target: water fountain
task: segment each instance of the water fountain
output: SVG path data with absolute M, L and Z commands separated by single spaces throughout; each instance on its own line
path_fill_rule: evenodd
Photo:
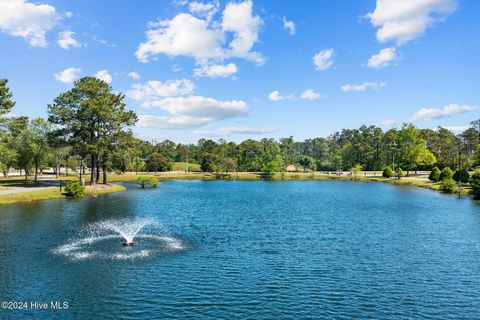
M 155 254 L 167 254 L 173 252 L 181 251 L 185 249 L 184 242 L 168 234 L 162 226 L 155 219 L 121 219 L 119 220 L 107 220 L 91 224 L 85 227 L 81 232 L 83 236 L 73 239 L 66 244 L 60 246 L 52 250 L 53 253 L 65 256 L 73 261 L 77 261 L 96 258 L 118 260 L 131 260 L 150 257 Z M 114 246 L 120 238 L 122 246 Z M 125 246 L 132 249 L 124 250 Z
M 155 225 L 156 223 L 155 221 L 148 219 L 140 219 L 135 221 L 123 220 L 110 220 L 101 222 L 97 225 L 100 230 L 113 231 L 120 235 L 123 239 L 122 246 L 136 246 L 138 242 L 134 242 L 135 236 L 139 233 L 141 229 L 148 225 Z

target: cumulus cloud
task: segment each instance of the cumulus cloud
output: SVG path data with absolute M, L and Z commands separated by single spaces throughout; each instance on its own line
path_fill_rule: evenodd
M 212 19 L 218 11 L 219 10 L 219 6 L 218 2 L 214 3 L 204 3 L 195 1 L 188 3 L 188 8 L 190 13 L 199 17 L 204 18 L 208 21 L 211 21 Z
M 143 106 L 146 108 L 159 108 L 169 113 L 171 116 L 159 116 L 149 115 L 139 116 L 139 126 L 144 127 L 182 129 L 203 126 L 217 121 L 246 115 L 249 109 L 244 101 L 240 100 L 222 101 L 212 98 L 200 96 L 190 96 L 186 97 L 181 97 L 167 98 L 146 102 Z
M 95 77 L 101 80 L 102 80 L 108 84 L 110 84 L 112 81 L 112 77 L 108 72 L 107 70 L 99 70 L 95 75 Z
M 343 85 L 341 86 L 341 90 L 345 92 L 356 91 L 364 91 L 368 89 L 372 89 L 376 90 L 382 88 L 386 86 L 386 82 L 363 82 L 365 83 L 357 84 L 349 84 Z
M 210 65 L 206 64 L 202 65 L 197 68 L 194 69 L 194 76 L 197 77 L 208 77 L 212 78 L 223 77 L 227 77 L 237 73 L 238 69 L 236 65 L 234 63 L 230 63 L 225 65 L 219 64 L 214 64 Z
M 134 71 L 128 73 L 128 77 L 134 80 L 139 80 L 141 78 L 138 72 Z
M 329 49 L 323 50 L 314 55 L 312 58 L 317 70 L 321 70 L 321 71 L 329 69 L 333 64 L 333 59 L 334 49 Z
M 126 92 L 126 96 L 134 100 L 141 101 L 147 101 L 168 97 L 176 97 L 178 96 L 192 94 L 195 89 L 195 85 L 191 80 L 185 79 L 179 79 L 177 80 L 169 80 L 164 82 L 153 80 L 148 82 L 144 84 L 133 84 L 132 89 Z
M 306 100 L 310 100 L 311 101 L 319 99 L 321 96 L 320 94 L 313 89 L 307 89 L 301 94 L 301 98 Z
M 397 124 L 397 120 L 393 118 L 388 118 L 390 119 L 387 119 L 383 121 L 382 120 L 382 125 L 386 127 L 390 127 L 395 125 Z
M 164 54 L 171 57 L 182 56 L 191 57 L 200 65 L 218 64 L 229 58 L 243 58 L 261 65 L 265 61 L 264 57 L 251 49 L 258 40 L 258 35 L 262 21 L 260 17 L 253 14 L 253 4 L 251 0 L 247 0 L 239 3 L 229 2 L 223 11 L 221 20 L 212 21 L 203 14 L 207 12 L 215 12 L 216 5 L 211 5 L 192 1 L 189 5 L 190 13 L 180 13 L 170 20 L 164 20 L 150 24 L 150 29 L 146 31 L 147 41 L 139 45 L 135 54 L 136 58 L 142 62 L 147 62 L 160 54 Z
M 378 42 L 394 41 L 399 45 L 406 43 L 422 35 L 426 30 L 437 22 L 442 20 L 455 11 L 458 5 L 457 0 L 377 0 L 375 10 L 367 15 L 372 25 L 378 28 L 376 35 Z
M 225 128 L 220 128 L 217 130 L 213 131 L 195 130 L 194 133 L 199 136 L 218 137 L 222 137 L 234 135 L 247 135 L 245 134 L 254 135 L 259 135 L 271 133 L 277 130 L 274 128 L 261 128 L 239 127 L 227 127 Z
M 54 74 L 54 78 L 59 81 L 65 83 L 70 83 L 79 78 L 81 71 L 81 69 L 72 67 L 68 68 L 67 68 L 62 71 L 58 73 Z
M 277 102 L 282 100 L 286 100 L 286 99 L 290 100 L 294 98 L 295 97 L 291 94 L 287 96 L 282 96 L 278 90 L 273 90 L 268 96 L 268 98 L 272 101 Z
M 369 59 L 367 65 L 369 68 L 373 68 L 377 69 L 386 67 L 395 62 L 401 59 L 401 58 L 397 52 L 396 53 L 396 48 L 385 48 L 380 50 L 377 54 L 372 55 Z
M 32 3 L 25 0 L 0 0 L 0 6 L 1 10 L 0 17 L 0 31 L 10 35 L 24 38 L 32 47 L 47 47 L 46 33 L 54 27 L 60 18 L 56 11 L 55 7 L 47 4 L 36 3 Z
M 450 104 L 441 109 L 433 108 L 423 108 L 414 113 L 410 120 L 411 121 L 428 120 L 445 118 L 446 117 L 450 117 L 454 115 L 461 114 L 471 111 L 478 110 L 480 109 L 480 106 L 463 105 L 455 104 Z
M 71 31 L 63 31 L 59 33 L 59 36 L 57 40 L 57 44 L 62 48 L 69 51 L 70 47 L 80 47 L 81 45 L 74 37 L 75 33 Z
M 283 25 L 284 29 L 288 31 L 290 36 L 292 36 L 296 34 L 296 26 L 294 22 L 286 19 L 286 17 L 283 17 Z
M 441 126 L 444 128 L 454 133 L 461 133 L 469 129 L 471 127 L 467 126 Z

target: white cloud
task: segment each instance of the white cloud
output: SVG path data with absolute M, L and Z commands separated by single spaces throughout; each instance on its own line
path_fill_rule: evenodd
M 140 44 L 135 54 L 137 59 L 142 62 L 147 62 L 160 54 L 165 54 L 171 57 L 185 56 L 194 58 L 198 64 L 206 64 L 219 63 L 228 58 L 242 58 L 262 64 L 265 60 L 261 54 L 250 50 L 258 40 L 258 33 L 263 20 L 258 16 L 254 16 L 252 10 L 253 5 L 251 0 L 238 3 L 228 3 L 224 9 L 221 21 L 212 21 L 198 13 L 207 12 L 211 7 L 207 4 L 196 3 L 190 6 L 190 11 L 194 12 L 197 16 L 192 15 L 192 13 L 181 13 L 170 20 L 164 20 L 150 24 L 150 29 L 146 31 L 147 41 Z M 232 40 L 227 42 L 227 38 Z
M 307 89 L 301 94 L 301 98 L 307 100 L 311 100 L 311 101 L 319 99 L 321 96 L 320 94 L 313 89 Z
M 268 96 L 268 98 L 272 101 L 277 102 L 282 100 L 286 100 L 286 99 L 290 100 L 294 99 L 294 98 L 293 94 L 289 94 L 288 96 L 282 96 L 278 90 L 274 90 L 276 91 L 272 91 Z
M 195 89 L 195 85 L 191 80 L 185 79 L 181 79 L 177 80 L 170 80 L 162 82 L 153 80 L 154 81 L 149 81 L 145 84 L 133 84 L 132 89 L 126 92 L 127 97 L 139 101 L 146 101 L 158 99 L 168 97 L 174 97 L 183 95 L 192 94 Z
M 397 120 L 393 118 L 389 118 L 391 119 L 387 119 L 382 122 L 382 125 L 386 127 L 390 127 L 395 125 L 397 124 Z
M 382 88 L 386 86 L 386 82 L 363 82 L 365 83 L 357 84 L 349 84 L 343 85 L 341 86 L 341 90 L 345 92 L 356 91 L 364 91 L 368 89 L 371 89 L 376 90 Z
M 254 135 L 259 135 L 271 133 L 277 130 L 274 128 L 261 128 L 239 127 L 227 127 L 225 128 L 220 128 L 217 130 L 213 131 L 195 130 L 194 133 L 200 136 L 217 137 L 221 137 L 235 135 L 247 135 L 245 134 Z
M 241 100 L 221 101 L 212 98 L 200 96 L 189 96 L 187 97 L 179 97 L 162 99 L 149 101 L 143 104 L 143 108 L 159 108 L 169 113 L 171 116 L 159 116 L 147 115 L 139 116 L 139 121 L 138 125 L 142 127 L 181 129 L 203 126 L 217 121 L 246 115 L 249 110 L 245 102 Z
M 452 115 L 462 114 L 470 111 L 479 110 L 480 106 L 476 106 L 453 104 L 449 104 L 442 109 L 432 108 L 423 108 L 414 113 L 410 120 L 411 121 L 438 119 L 454 116 Z
M 95 75 L 95 77 L 109 84 L 112 82 L 112 77 L 108 72 L 107 70 L 99 70 Z
M 266 61 L 261 54 L 251 51 L 252 47 L 258 40 L 258 34 L 263 20 L 258 16 L 253 16 L 253 4 L 251 0 L 247 0 L 239 3 L 232 2 L 228 3 L 223 12 L 222 29 L 225 31 L 234 33 L 234 37 L 229 46 L 231 50 L 228 52 L 228 56 L 243 58 L 256 62 L 258 64 L 262 64 Z
M 377 69 L 389 66 L 390 64 L 395 62 L 401 59 L 401 58 L 398 53 L 397 55 L 396 48 L 384 48 L 379 51 L 379 53 L 372 55 L 369 59 L 367 65 L 370 68 L 375 68 Z
M 186 13 L 180 13 L 171 20 L 163 20 L 152 26 L 158 28 L 153 28 L 147 31 L 147 42 L 141 43 L 138 48 L 135 54 L 137 59 L 142 62 L 146 62 L 151 58 L 163 53 L 171 57 L 180 56 L 187 56 L 195 58 L 198 61 L 205 61 L 212 58 L 222 58 L 225 54 L 222 46 L 225 41 L 224 33 L 220 30 L 210 29 L 207 21 L 195 17 Z
M 61 82 L 66 83 L 70 83 L 79 78 L 81 71 L 81 69 L 72 67 L 68 68 L 67 68 L 62 71 L 58 73 L 54 74 L 55 79 Z
M 7 34 L 24 38 L 31 46 L 38 47 L 47 47 L 46 33 L 54 27 L 59 19 L 55 7 L 47 4 L 36 3 L 32 3 L 25 0 L 0 0 L 0 31 Z
M 212 78 L 223 77 L 227 77 L 232 75 L 236 73 L 238 70 L 237 66 L 233 63 L 230 63 L 225 65 L 219 64 L 208 65 L 204 64 L 199 67 L 194 69 L 194 76 L 199 77 L 208 77 Z
M 219 6 L 218 2 L 216 3 L 204 3 L 195 1 L 188 3 L 189 12 L 199 17 L 204 18 L 208 21 L 211 21 L 214 16 L 218 12 Z
M 400 45 L 410 41 L 422 35 L 428 27 L 445 18 L 456 10 L 458 0 L 377 0 L 375 10 L 367 15 L 373 26 L 378 27 L 376 35 L 378 41 L 383 43 L 391 40 Z
M 292 21 L 287 20 L 286 17 L 283 17 L 283 25 L 284 29 L 288 31 L 290 36 L 292 36 L 296 34 L 296 26 L 294 22 Z
M 128 77 L 134 80 L 139 80 L 141 78 L 138 72 L 134 71 L 128 73 Z
M 469 129 L 471 127 L 467 126 L 441 126 L 444 128 L 454 133 L 460 133 L 465 131 Z
M 329 69 L 333 64 L 333 59 L 334 49 L 325 49 L 327 50 L 323 50 L 318 53 L 314 55 L 312 59 L 315 65 L 317 70 L 321 70 L 321 71 Z
M 57 40 L 57 44 L 62 48 L 67 50 L 71 47 L 79 47 L 81 46 L 79 42 L 74 38 L 75 33 L 71 31 L 63 31 L 59 33 L 59 36 Z

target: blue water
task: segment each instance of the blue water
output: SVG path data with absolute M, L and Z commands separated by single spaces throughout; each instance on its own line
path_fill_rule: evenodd
M 428 190 L 377 183 L 361 183 L 326 181 L 269 182 L 223 181 L 172 181 L 163 183 L 156 189 L 141 189 L 128 183 L 126 192 L 78 200 L 56 200 L 0 207 L 0 300 L 5 301 L 68 302 L 68 309 L 24 310 L 0 310 L 0 319 L 40 318 L 57 319 L 161 319 L 165 318 L 192 319 L 213 318 L 286 319 L 315 318 L 346 319 L 480 319 L 480 206 L 468 198 L 459 199 Z M 173 239 L 178 245 L 140 237 L 138 247 L 126 248 L 120 246 L 121 237 L 100 238 L 76 251 L 60 250 L 89 237 L 92 224 L 105 220 L 136 221 L 141 218 L 152 218 L 162 226 L 139 231 Z

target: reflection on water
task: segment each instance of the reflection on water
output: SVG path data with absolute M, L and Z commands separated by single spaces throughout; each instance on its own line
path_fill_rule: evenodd
M 75 200 L 56 200 L 0 207 L 0 263 L 0 296 L 5 300 L 68 301 L 70 308 L 62 311 L 48 310 L 1 311 L 1 319 L 42 318 L 112 319 L 193 318 L 393 318 L 398 319 L 475 318 L 480 312 L 478 293 L 480 286 L 480 207 L 469 199 L 461 199 L 418 188 L 399 188 L 386 184 L 327 181 L 267 182 L 215 181 L 170 181 L 153 190 L 143 190 L 131 184 L 127 192 Z M 129 237 L 139 244 L 134 247 L 123 247 L 120 243 Z

